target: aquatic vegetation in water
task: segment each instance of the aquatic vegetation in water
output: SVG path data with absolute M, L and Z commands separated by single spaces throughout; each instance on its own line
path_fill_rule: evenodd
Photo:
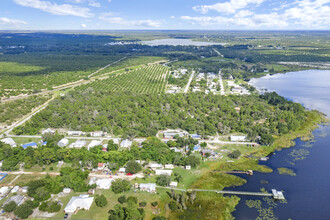
M 260 220 L 274 220 L 278 219 L 274 214 L 274 207 L 275 205 L 270 201 L 266 199 L 267 200 L 265 200 L 270 207 L 266 208 L 262 207 L 262 201 L 260 200 L 246 200 L 245 203 L 249 208 L 256 208 L 259 214 L 257 218 L 255 219 Z
M 293 156 L 293 161 L 302 160 L 306 158 L 309 154 L 309 151 L 305 149 L 301 149 L 297 150 L 296 149 L 292 150 L 289 154 L 292 158 Z
M 302 144 L 303 147 L 308 148 L 313 147 L 313 144 L 310 142 L 306 142 L 303 146 Z
M 296 172 L 295 174 L 294 171 L 292 169 L 281 167 L 283 168 L 279 168 L 277 169 L 279 173 L 280 174 L 294 176 L 296 176 Z
M 261 180 L 260 183 L 263 184 L 267 184 L 270 183 L 266 180 Z

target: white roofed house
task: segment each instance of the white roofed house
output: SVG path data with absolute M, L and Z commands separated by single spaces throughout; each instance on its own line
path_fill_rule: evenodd
M 60 147 L 63 147 L 68 145 L 69 141 L 68 139 L 64 138 L 60 140 L 57 145 Z
M 11 138 L 5 138 L 0 141 L 11 146 L 12 147 L 16 147 L 17 145 L 15 141 Z
M 178 184 L 178 182 L 170 182 L 169 186 L 173 188 L 176 188 Z
M 241 136 L 231 135 L 230 138 L 231 141 L 236 142 L 242 141 L 246 141 L 246 136 Z
M 55 134 L 56 130 L 51 128 L 46 128 L 48 129 L 44 129 L 42 132 L 42 136 L 43 135 L 47 133 Z
M 102 131 L 97 131 L 93 132 L 90 132 L 90 135 L 93 137 L 100 137 L 104 136 L 104 132 Z
M 154 183 L 142 183 L 139 185 L 140 191 L 145 191 L 151 193 L 156 193 L 156 184 Z
M 169 175 L 169 177 L 172 173 L 172 170 L 155 170 L 155 174 L 158 175 Z
M 120 147 L 127 148 L 131 146 L 132 145 L 132 141 L 126 139 L 122 140 L 122 141 L 120 145 Z
M 9 191 L 10 190 L 8 186 L 4 186 L 0 188 L 0 195 L 1 197 L 6 196 Z
M 126 168 L 121 168 L 117 171 L 120 173 L 125 173 L 126 172 Z
M 114 179 L 106 178 L 98 178 L 94 177 L 90 179 L 89 185 L 91 185 L 96 184 L 98 189 L 110 189 L 111 183 L 113 180 Z
M 172 164 L 165 164 L 165 169 L 174 169 L 174 165 Z
M 71 136 L 78 136 L 86 134 L 84 133 L 86 132 L 78 131 L 68 131 L 67 134 Z
M 77 140 L 77 141 L 73 143 L 68 147 L 73 148 L 81 148 L 85 146 L 87 142 L 83 140 Z
M 78 210 L 82 209 L 87 210 L 89 210 L 93 202 L 94 198 L 95 197 L 90 197 L 87 195 L 79 195 L 81 196 L 76 196 L 72 197 L 68 204 L 67 205 L 64 209 L 65 213 L 73 213 Z
M 92 140 L 88 146 L 88 150 L 90 150 L 90 148 L 97 146 L 101 146 L 102 145 L 102 141 L 96 140 Z
M 163 165 L 162 164 L 154 163 L 150 163 L 149 165 L 149 169 L 150 168 L 155 170 L 156 169 L 163 169 Z

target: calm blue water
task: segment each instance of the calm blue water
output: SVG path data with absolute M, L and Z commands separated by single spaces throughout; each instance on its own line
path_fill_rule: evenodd
M 261 173 L 256 173 L 252 176 L 238 175 L 241 177 L 247 179 L 248 183 L 242 186 L 231 188 L 232 189 L 244 191 L 260 191 L 260 188 L 264 188 L 269 191 L 273 188 L 283 191 L 288 203 L 277 202 L 274 204 L 269 204 L 260 197 L 242 196 L 236 211 L 233 214 L 236 218 L 246 220 L 255 219 L 260 215 L 256 208 L 249 208 L 246 204 L 246 200 L 258 200 L 262 201 L 262 207 L 259 211 L 264 211 L 268 208 L 272 208 L 275 219 L 312 220 L 330 220 L 330 126 L 322 126 L 313 132 L 315 139 L 310 142 L 304 142 L 299 139 L 296 140 L 296 146 L 288 149 L 283 149 L 274 153 L 267 162 L 259 162 L 268 166 L 275 171 L 269 174 Z M 259 79 L 254 79 L 251 83 L 259 89 L 266 89 L 277 92 L 283 96 L 289 99 L 300 102 L 306 107 L 316 109 L 325 113 L 330 117 L 330 71 L 320 71 L 310 70 L 264 77 Z M 294 170 L 297 176 L 282 175 L 278 174 L 277 168 L 284 167 Z
M 294 101 L 303 104 L 307 108 L 312 109 L 316 109 L 330 116 L 330 70 L 309 70 L 305 71 L 301 71 L 262 77 L 263 78 L 251 79 L 250 84 L 261 90 L 267 89 L 269 91 L 275 91 L 279 94 Z

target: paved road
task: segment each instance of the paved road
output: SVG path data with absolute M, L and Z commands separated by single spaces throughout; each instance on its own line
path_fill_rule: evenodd
M 47 107 L 51 100 L 52 101 L 55 97 L 54 95 L 52 98 L 42 105 L 36 110 L 33 112 L 29 114 L 23 119 L 20 121 L 18 121 L 7 128 L 7 129 L 4 133 L 5 135 L 10 136 L 9 134 L 14 128 L 19 126 L 23 124 L 28 120 L 34 115 L 36 114 Z
M 224 57 L 219 51 L 214 48 L 213 49 L 220 57 Z
M 187 93 L 189 89 L 189 87 L 193 79 L 195 72 L 196 71 L 192 71 L 191 75 L 188 82 L 184 91 L 184 93 Z
M 221 68 L 219 71 L 219 78 L 221 89 L 220 94 L 223 95 L 225 94 L 223 82 L 221 72 Z
M 127 58 L 126 55 L 125 57 L 116 61 L 105 66 L 94 72 L 88 76 L 89 78 L 94 75 L 98 73 L 108 67 L 112 65 L 122 61 L 123 60 Z

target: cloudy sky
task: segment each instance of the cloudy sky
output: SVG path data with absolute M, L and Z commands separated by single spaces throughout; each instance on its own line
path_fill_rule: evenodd
M 0 0 L 0 29 L 32 29 L 36 30 L 55 29 L 165 29 L 199 29 L 222 30 L 246 29 L 275 30 L 310 29 L 315 30 L 317 29 L 330 30 L 330 0 Z

